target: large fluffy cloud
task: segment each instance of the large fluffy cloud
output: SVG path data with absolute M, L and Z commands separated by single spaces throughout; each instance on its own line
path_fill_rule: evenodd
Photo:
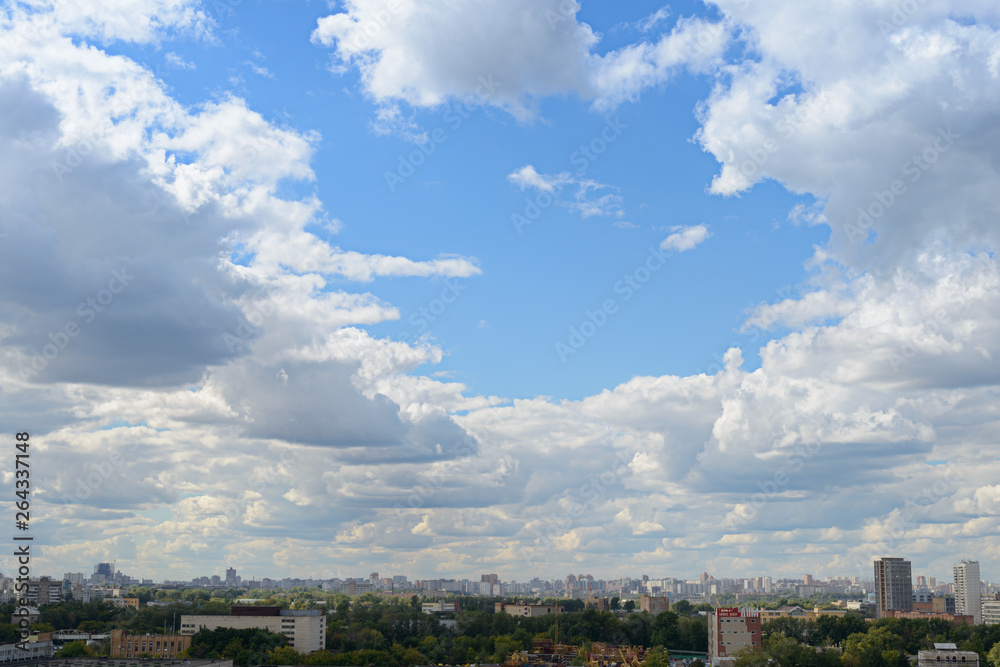
M 703 70 L 718 59 L 728 41 L 728 27 L 696 17 L 678 20 L 674 28 L 654 42 L 643 41 L 601 55 L 594 52 L 600 39 L 590 26 L 577 20 L 580 4 L 568 0 L 462 2 L 401 0 L 349 0 L 343 11 L 321 18 L 312 36 L 313 42 L 334 48 L 336 69 L 355 67 L 360 71 L 366 92 L 380 104 L 389 105 L 402 101 L 414 106 L 434 106 L 453 98 L 475 97 L 482 103 L 504 108 L 523 119 L 533 116 L 538 101 L 547 96 L 575 94 L 604 108 L 636 97 L 644 90 L 665 81 L 681 67 Z

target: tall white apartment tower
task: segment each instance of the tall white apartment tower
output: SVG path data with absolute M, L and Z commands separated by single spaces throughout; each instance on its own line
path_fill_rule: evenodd
M 957 614 L 971 615 L 977 625 L 982 623 L 980 566 L 978 561 L 964 560 L 954 566 L 955 605 Z

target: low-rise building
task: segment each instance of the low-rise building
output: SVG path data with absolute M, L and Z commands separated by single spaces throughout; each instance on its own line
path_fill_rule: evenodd
M 787 605 L 774 610 L 762 609 L 758 610 L 762 624 L 777 618 L 787 617 L 798 618 L 809 621 L 814 621 L 823 616 L 829 616 L 840 617 L 844 616 L 847 612 L 846 610 L 822 610 L 817 607 L 809 610 L 797 605 Z
M 531 617 L 536 617 L 556 613 L 556 605 L 532 604 L 516 604 L 497 602 L 495 605 L 495 613 L 507 613 L 514 616 Z
M 191 646 L 193 637 L 189 635 L 131 635 L 124 630 L 111 630 L 110 645 L 110 656 L 117 658 L 137 658 L 143 656 L 150 656 L 154 658 L 176 658 L 178 654 Z
M 48 658 L 53 655 L 54 650 L 52 641 L 29 641 L 20 646 L 17 644 L 6 644 L 0 645 L 0 663 L 19 662 L 29 660 L 34 660 Z
M 40 615 L 39 609 L 34 607 L 19 607 L 11 617 L 11 623 L 19 627 L 21 619 L 27 620 L 28 625 L 34 624 L 38 619 Z
M 610 602 L 608 598 L 604 597 L 589 597 L 584 601 L 585 605 L 585 608 L 592 608 L 598 611 L 603 611 L 605 612 L 610 611 Z
M 963 615 L 947 613 L 925 613 L 912 611 L 906 612 L 895 610 L 889 610 L 884 613 L 883 618 L 928 619 L 935 618 L 944 620 L 955 623 L 964 623 L 968 625 L 974 625 L 974 617 L 971 615 Z
M 955 643 L 935 643 L 933 650 L 918 651 L 918 658 L 917 667 L 979 667 L 979 654 L 972 651 L 959 651 Z
M 427 614 L 442 613 L 456 613 L 461 610 L 458 602 L 451 602 L 440 601 L 436 602 L 426 602 L 422 603 L 422 612 Z
M 139 605 L 139 598 L 115 597 L 107 599 L 107 601 L 117 608 L 129 608 L 138 609 Z
M 260 628 L 284 635 L 292 648 L 301 653 L 311 653 L 325 648 L 326 630 L 326 618 L 320 610 L 289 610 L 276 607 L 235 606 L 231 608 L 231 615 L 182 615 L 180 635 L 193 635 L 201 629 L 213 630 L 221 627 L 239 629 Z

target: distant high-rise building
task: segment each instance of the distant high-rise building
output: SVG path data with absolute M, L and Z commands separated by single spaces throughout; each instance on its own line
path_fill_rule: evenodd
M 233 586 L 237 585 L 237 577 L 235 568 L 229 567 L 226 571 L 226 584 L 229 586 Z
M 932 577 L 928 577 L 928 584 L 929 588 L 933 589 L 936 587 L 937 583 L 936 578 Z
M 921 587 L 927 587 L 927 579 L 925 575 L 920 575 L 916 577 L 916 586 Z
M 804 585 L 812 585 L 813 583 L 813 576 L 810 574 L 805 574 L 804 577 L 803 581 Z
M 911 575 L 911 563 L 901 558 L 880 558 L 874 562 L 876 605 L 876 613 L 878 618 L 882 618 L 887 610 L 912 611 L 913 599 L 913 591 Z
M 108 580 L 113 579 L 114 573 L 114 567 L 112 563 L 98 563 L 95 567 L 94 572 L 95 574 L 102 575 Z
M 481 582 L 486 582 L 495 585 L 499 584 L 499 578 L 497 574 L 481 574 Z
M 981 592 L 980 569 L 978 561 L 964 560 L 954 566 L 954 584 L 956 613 L 973 616 L 975 624 L 982 624 Z

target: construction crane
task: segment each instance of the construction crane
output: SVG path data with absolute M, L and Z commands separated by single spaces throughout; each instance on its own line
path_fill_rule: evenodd
M 560 609 L 559 600 L 557 597 L 555 607 L 555 632 L 554 641 L 555 645 L 559 646 L 559 613 Z

